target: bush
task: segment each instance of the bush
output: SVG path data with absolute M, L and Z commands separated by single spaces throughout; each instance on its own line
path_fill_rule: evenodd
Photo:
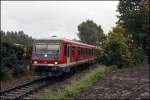
M 101 46 L 102 48 L 100 52 L 101 52 L 101 53 L 100 57 L 103 63 L 109 66 L 112 65 L 117 65 L 118 67 L 127 66 L 128 64 L 127 58 L 123 51 L 127 49 L 126 40 L 124 36 L 120 34 L 115 33 L 111 33 L 103 42 L 103 44 Z
M 66 90 L 65 96 L 70 97 L 72 97 L 76 94 L 72 91 L 74 90 L 68 90 L 67 92 Z
M 108 66 L 115 65 L 117 65 L 118 68 L 120 68 L 131 65 L 139 63 L 142 63 L 144 60 L 144 54 L 143 49 L 139 48 L 141 47 L 136 47 L 133 42 L 132 40 L 132 36 L 131 35 L 125 36 L 123 35 L 124 31 L 123 28 L 119 27 L 115 27 L 117 28 L 114 28 L 112 32 L 109 32 L 108 36 L 100 43 L 99 44 L 97 51 L 97 55 L 99 56 L 99 61 L 100 61 L 104 64 Z
M 97 77 L 95 78 L 103 78 L 105 76 L 104 72 L 100 71 L 98 73 L 97 72 L 95 76 Z
M 19 67 L 24 63 L 17 64 L 22 61 L 23 61 L 23 58 L 25 57 L 22 56 L 23 52 L 22 47 L 13 45 L 13 44 L 6 43 L 2 43 L 0 44 L 1 48 L 2 49 L 0 49 L 2 53 L 1 58 L 2 58 L 1 61 L 1 69 L 0 76 L 1 74 L 0 78 L 3 79 L 9 78 L 6 76 L 10 76 L 6 74 L 8 74 L 6 70 L 5 72 L 5 69 L 11 70 L 13 75 L 14 76 L 18 76 L 24 73 L 25 73 L 25 72 L 24 68 Z
M 6 72 L 4 70 L 0 69 L 0 80 L 2 80 L 6 79 Z
M 14 73 L 13 74 L 18 76 L 19 75 L 22 73 L 24 73 L 25 70 L 18 65 L 18 62 L 22 61 L 29 60 L 31 59 L 32 47 L 32 38 L 26 35 L 23 31 L 16 32 L 10 31 L 12 32 L 4 32 L 2 31 L 0 32 L 1 36 L 1 40 L 2 40 L 0 44 L 1 49 L 0 47 L 1 56 L 0 54 L 1 62 L 1 66 L 0 77 L 1 79 L 5 79 L 8 77 L 5 77 L 13 73 L 10 73 L 9 74 L 8 70 Z M 17 66 L 19 67 L 16 67 Z
M 132 61 L 133 64 L 138 64 L 142 63 L 145 59 L 145 54 L 143 49 L 141 48 L 133 48 L 131 51 L 132 54 L 131 55 L 133 63 Z
M 25 73 L 25 70 L 23 68 L 19 67 L 14 67 L 13 71 L 12 75 L 13 73 L 13 76 L 17 76 L 17 77 Z

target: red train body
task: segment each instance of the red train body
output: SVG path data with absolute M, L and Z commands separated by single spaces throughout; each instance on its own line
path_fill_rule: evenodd
M 70 71 L 71 67 L 80 64 L 93 62 L 96 58 L 96 46 L 90 45 L 83 43 L 70 40 L 66 39 L 63 39 L 53 38 L 51 39 L 43 39 L 35 40 L 34 44 L 33 45 L 32 62 L 32 63 L 34 70 L 41 72 L 45 74 L 50 74 L 50 72 L 55 72 L 55 73 L 59 71 L 66 72 Z

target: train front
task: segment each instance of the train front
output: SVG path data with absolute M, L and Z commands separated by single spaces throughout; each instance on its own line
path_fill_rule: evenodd
M 59 74 L 60 72 L 60 70 L 58 66 L 57 65 L 59 64 L 60 58 L 60 50 L 61 44 L 60 40 L 35 40 L 33 45 L 32 60 L 32 66 L 34 74 L 34 75 L 43 76 L 52 76 L 52 74 Z

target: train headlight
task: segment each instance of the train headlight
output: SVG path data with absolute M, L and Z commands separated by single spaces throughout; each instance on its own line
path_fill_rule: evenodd
M 58 62 L 53 63 L 56 64 L 58 64 Z
M 34 61 L 34 64 L 37 64 L 37 61 Z

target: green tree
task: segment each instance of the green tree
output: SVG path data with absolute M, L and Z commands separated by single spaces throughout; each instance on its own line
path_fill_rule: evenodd
M 78 35 L 81 41 L 86 43 L 96 45 L 96 42 L 101 40 L 104 36 L 104 34 L 102 29 L 100 25 L 99 26 L 91 20 L 86 20 L 88 21 L 82 22 L 79 26 L 78 24 L 78 28 L 79 34 Z
M 22 31 L 17 31 L 19 32 L 13 31 L 7 31 L 6 33 L 3 31 L 1 31 L 0 35 L 1 33 L 1 42 L 4 43 L 8 43 L 12 44 L 16 43 L 17 44 L 21 44 L 28 48 L 31 48 L 32 46 L 32 41 L 33 41 L 32 37 L 31 37 L 27 35 Z
M 145 50 L 148 55 L 150 50 L 150 45 L 149 40 L 150 42 L 149 31 L 150 26 L 149 21 L 149 13 L 150 15 L 149 8 L 149 1 L 147 0 L 120 0 L 118 7 L 118 11 L 120 14 L 120 16 L 118 16 L 120 22 L 123 22 L 123 24 L 122 24 L 125 29 L 125 31 L 126 31 L 124 35 L 126 36 L 129 32 L 130 33 L 133 35 L 134 44 L 136 44 L 138 48 L 139 46 L 141 47 Z
M 28 60 L 30 60 L 31 56 L 32 41 L 32 37 L 30 37 L 27 35 L 22 31 L 17 32 L 11 31 L 7 31 L 5 34 L 5 32 L 1 30 L 0 36 L 1 35 L 0 52 L 1 53 L 0 56 L 1 59 L 0 70 L 1 68 L 0 73 L 0 80 L 5 79 L 7 78 L 7 74 L 9 76 L 7 72 L 9 71 L 7 70 L 10 70 L 14 73 L 12 74 L 16 76 L 22 74 L 23 74 L 25 69 L 23 67 L 19 67 L 23 65 L 23 63 L 19 61 Z M 23 56 L 24 52 L 24 47 L 28 49 L 26 53 L 27 56 Z M 20 45 L 13 45 L 15 44 L 22 44 Z M 20 62 L 20 64 L 17 63 Z
M 127 39 L 123 36 L 122 32 L 124 31 L 122 28 L 118 27 L 115 28 L 113 28 L 113 31 L 110 31 L 104 41 L 101 42 L 103 43 L 100 43 L 98 47 L 99 47 L 98 50 L 100 52 L 98 52 L 100 56 L 101 62 L 102 60 L 104 64 L 109 65 L 116 65 L 120 67 L 125 66 L 123 65 L 127 65 L 127 57 L 125 56 L 125 52 L 123 52 L 127 50 Z

